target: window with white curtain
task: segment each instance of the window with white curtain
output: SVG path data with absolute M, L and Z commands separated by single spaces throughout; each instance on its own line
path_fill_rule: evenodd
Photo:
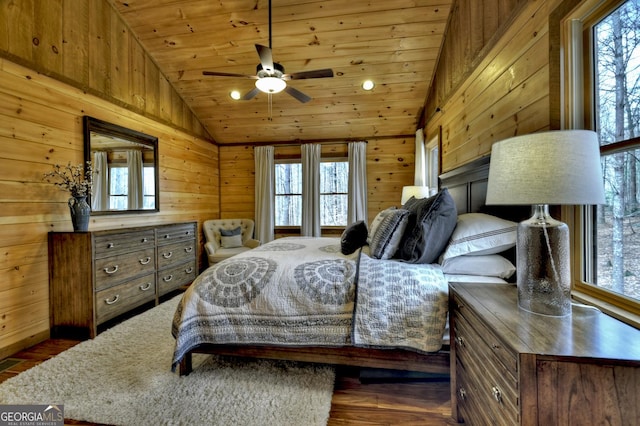
M 347 226 L 348 188 L 348 160 L 343 158 L 322 159 L 320 166 L 320 185 L 321 227 Z M 278 160 L 275 165 L 275 226 L 301 227 L 302 207 L 302 166 L 299 160 L 292 161 Z
M 435 194 L 438 189 L 438 177 L 440 172 L 439 141 L 439 136 L 436 136 L 429 140 L 426 145 L 427 167 L 427 184 L 429 188 L 431 194 Z
M 126 210 L 128 205 L 128 166 L 124 163 L 109 164 L 109 210 Z M 155 181 L 154 176 L 155 170 L 153 165 L 145 165 L 143 169 L 143 209 L 153 209 L 155 204 Z

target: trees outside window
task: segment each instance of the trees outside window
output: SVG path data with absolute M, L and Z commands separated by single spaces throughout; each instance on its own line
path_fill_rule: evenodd
M 348 188 L 348 162 L 343 159 L 337 160 L 333 159 L 329 161 L 323 160 L 320 165 L 320 204 L 321 226 L 346 226 L 347 222 Z M 297 227 L 301 226 L 302 208 L 302 168 L 300 162 L 280 162 L 275 164 L 275 226 L 290 226 Z
M 601 159 L 607 204 L 594 209 L 593 220 L 586 222 L 586 236 L 593 236 L 594 244 L 585 247 L 586 264 L 590 266 L 585 275 L 589 284 L 635 302 L 640 302 L 640 211 L 638 203 L 640 137 L 640 0 L 627 0 L 618 7 L 602 14 L 602 18 L 585 28 L 586 39 L 590 40 L 589 56 L 584 63 L 592 64 L 593 74 L 587 86 L 591 92 L 592 105 L 587 105 L 588 115 L 592 125 L 599 135 L 601 146 Z

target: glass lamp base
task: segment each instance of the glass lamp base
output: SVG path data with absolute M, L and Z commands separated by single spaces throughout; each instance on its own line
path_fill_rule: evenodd
M 520 223 L 517 232 L 517 276 L 518 304 L 521 309 L 538 314 L 560 317 L 571 314 L 571 295 L 569 243 L 569 230 L 566 224 L 552 218 L 549 214 L 548 205 L 534 205 L 534 215 L 529 219 Z

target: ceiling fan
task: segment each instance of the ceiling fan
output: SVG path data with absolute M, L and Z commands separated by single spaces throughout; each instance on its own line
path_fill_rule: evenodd
M 283 66 L 279 63 L 273 62 L 272 53 L 272 39 L 271 0 L 269 0 L 269 47 L 264 46 L 257 44 L 255 46 L 261 63 L 257 65 L 257 71 L 256 75 L 250 75 L 218 72 L 212 71 L 203 71 L 203 75 L 213 76 L 234 77 L 248 78 L 256 80 L 255 85 L 256 87 L 240 98 L 243 100 L 249 100 L 253 98 L 261 92 L 272 94 L 278 93 L 284 91 L 301 102 L 305 103 L 311 100 L 311 97 L 288 85 L 286 81 L 293 80 L 334 77 L 332 69 L 323 69 L 286 74 Z

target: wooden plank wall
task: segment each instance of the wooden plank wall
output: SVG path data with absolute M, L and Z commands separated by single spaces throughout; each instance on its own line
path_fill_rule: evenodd
M 403 185 L 413 185 L 414 174 L 415 144 L 414 138 L 396 138 L 392 139 L 369 139 L 367 148 L 368 209 L 369 223 L 379 211 L 390 206 L 399 205 Z M 255 182 L 253 146 L 220 146 L 221 218 L 243 217 L 254 218 Z M 274 145 L 274 158 L 300 158 L 300 147 L 289 145 Z M 342 143 L 322 144 L 322 155 L 328 157 L 347 156 L 347 143 Z
M 557 39 L 551 40 L 549 34 L 549 16 L 561 2 L 557 0 L 518 3 L 511 2 L 516 13 L 507 20 L 507 24 L 500 36 L 493 41 L 482 58 L 456 87 L 450 87 L 447 93 L 443 92 L 438 95 L 442 103 L 437 106 L 438 110 L 427 119 L 426 131 L 428 140 L 441 129 L 442 133 L 442 171 L 446 172 L 480 157 L 490 155 L 492 143 L 516 135 L 551 129 L 551 123 L 557 120 L 550 111 L 551 96 L 560 96 L 550 91 L 559 84 L 551 82 L 550 52 L 559 52 Z M 462 37 L 462 41 L 448 43 L 448 48 L 457 52 L 443 51 L 441 56 L 458 58 L 461 49 L 467 48 L 465 31 L 456 31 L 446 36 L 451 38 Z M 440 81 L 446 80 L 444 76 L 437 74 L 436 79 Z M 452 86 L 455 82 L 447 76 L 447 80 Z M 430 108 L 435 109 L 433 103 Z
M 196 220 L 200 223 L 205 219 L 219 217 L 219 188 L 218 147 L 212 143 L 200 124 L 121 21 L 108 3 L 100 0 L 85 2 L 70 0 L 32 1 L 0 2 L 0 248 L 3 254 L 0 258 L 0 359 L 49 337 L 49 311 L 47 245 L 47 231 L 72 231 L 67 201 L 68 195 L 51 184 L 43 182 L 42 177 L 54 164 L 81 163 L 84 157 L 82 134 L 82 115 L 89 115 L 155 136 L 159 138 L 160 213 L 91 217 L 90 230 Z
M 74 0 L 18 0 L 0 2 L 0 56 L 54 78 L 160 122 L 206 139 L 211 139 L 203 127 L 124 23 L 108 1 L 104 0 L 79 1 Z

